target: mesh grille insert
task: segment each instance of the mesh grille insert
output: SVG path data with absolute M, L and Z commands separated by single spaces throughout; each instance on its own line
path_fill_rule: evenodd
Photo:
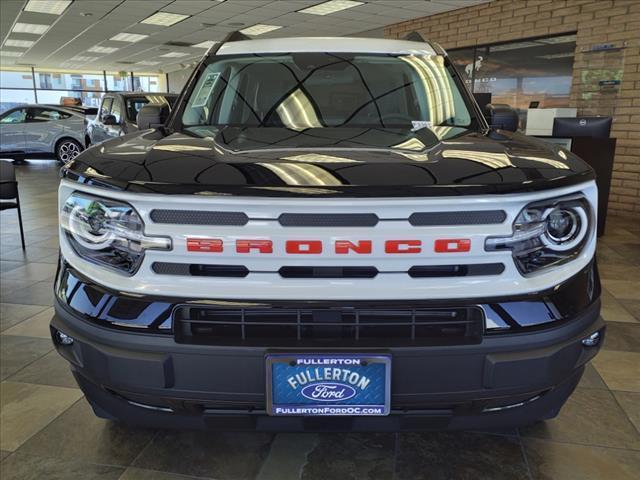
M 222 265 L 200 264 L 185 264 L 165 262 L 154 262 L 151 267 L 155 273 L 163 275 L 193 276 L 228 277 L 236 277 L 240 278 L 245 277 L 249 274 L 249 270 L 245 266 L 239 265 Z
M 154 223 L 193 225 L 219 225 L 240 226 L 247 225 L 249 218 L 244 212 L 221 212 L 211 211 L 154 209 L 150 213 L 150 217 Z
M 505 269 L 504 264 L 500 263 L 490 263 L 488 264 L 449 265 L 412 266 L 409 270 L 409 276 L 416 278 L 439 277 L 473 276 L 490 275 L 500 275 Z
M 368 214 L 364 213 L 348 214 L 333 213 L 323 214 L 302 214 L 284 213 L 277 219 L 282 226 L 297 227 L 318 227 L 341 226 L 347 227 L 352 226 L 376 226 L 380 218 L 375 214 Z
M 499 210 L 487 210 L 483 211 L 472 211 L 436 212 L 423 212 L 413 213 L 409 218 L 409 222 L 415 226 L 431 226 L 454 225 L 471 225 L 498 224 L 502 223 L 506 218 L 506 212 Z
M 378 268 L 366 266 L 358 267 L 354 267 L 324 266 L 320 267 L 308 266 L 287 266 L 280 268 L 279 273 L 283 278 L 374 278 L 378 273 Z

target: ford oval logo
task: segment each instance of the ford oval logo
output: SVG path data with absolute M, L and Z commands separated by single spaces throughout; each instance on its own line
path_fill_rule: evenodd
M 305 386 L 301 391 L 301 394 L 306 398 L 310 400 L 327 402 L 336 401 L 343 401 L 353 398 L 356 394 L 356 390 L 352 387 L 348 385 L 340 383 L 323 382 Z

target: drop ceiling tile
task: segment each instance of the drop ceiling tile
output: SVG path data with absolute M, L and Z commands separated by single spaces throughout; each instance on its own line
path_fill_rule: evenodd
M 166 12 L 184 14 L 191 15 L 195 15 L 208 9 L 214 7 L 216 2 L 207 1 L 199 0 L 180 0 L 180 1 L 171 3 L 158 10 Z

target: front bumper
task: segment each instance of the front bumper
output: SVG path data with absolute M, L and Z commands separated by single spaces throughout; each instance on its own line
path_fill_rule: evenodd
M 381 431 L 500 428 L 526 424 L 555 416 L 577 384 L 587 363 L 597 352 L 600 345 L 587 347 L 580 341 L 597 331 L 604 333 L 604 324 L 599 315 L 600 301 L 596 298 L 585 308 L 568 319 L 531 330 L 484 336 L 479 344 L 464 345 L 391 347 L 384 350 L 392 355 L 392 382 L 391 415 L 384 417 L 271 417 L 265 414 L 265 354 L 273 349 L 257 346 L 179 344 L 171 335 L 132 332 L 99 325 L 74 312 L 57 295 L 56 313 L 52 321 L 52 334 L 61 331 L 75 339 L 71 345 L 56 344 L 59 353 L 69 361 L 77 381 L 99 416 L 152 427 L 205 428 L 229 430 L 294 431 L 338 430 Z M 364 353 L 381 349 L 353 348 L 303 347 L 293 351 Z

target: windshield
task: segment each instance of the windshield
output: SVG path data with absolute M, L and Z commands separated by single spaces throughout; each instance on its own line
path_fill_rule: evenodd
M 284 53 L 282 54 L 227 56 L 215 57 L 200 76 L 190 96 L 182 118 L 183 126 L 204 126 L 283 127 L 299 131 L 304 129 L 329 127 L 408 128 L 415 130 L 437 126 L 454 126 L 465 127 L 471 125 L 471 115 L 441 55 L 389 55 L 334 53 Z

